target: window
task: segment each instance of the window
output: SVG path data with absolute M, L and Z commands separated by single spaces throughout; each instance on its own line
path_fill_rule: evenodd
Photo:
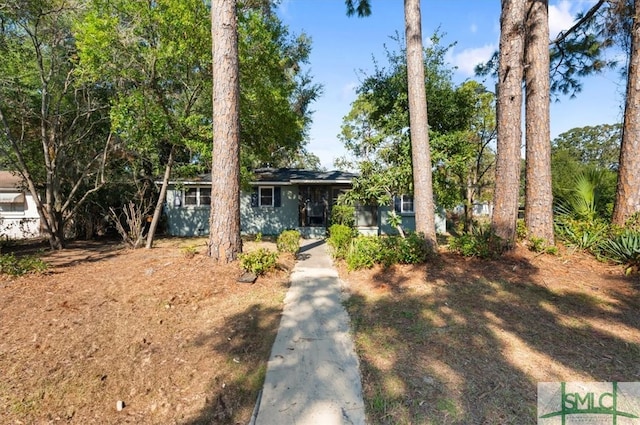
M 198 199 L 197 194 L 198 189 L 196 188 L 190 188 L 185 191 L 185 199 L 184 204 L 187 205 L 198 205 L 197 202 Z
M 264 207 L 274 207 L 274 187 L 259 187 L 259 206 Z
M 273 186 L 254 186 L 251 195 L 251 207 L 257 208 L 258 207 L 281 207 L 282 203 L 282 191 L 281 187 Z
M 413 196 L 406 195 L 402 195 L 401 200 L 401 207 L 400 212 L 403 213 L 414 213 Z
M 374 227 L 378 225 L 377 213 L 378 209 L 376 206 L 366 205 L 358 205 L 355 207 L 356 211 L 356 225 L 359 227 Z
M 414 201 L 412 195 L 401 195 L 394 198 L 394 209 L 396 213 L 409 214 L 414 212 Z
M 211 188 L 189 188 L 184 191 L 184 206 L 210 206 L 211 200 Z
M 211 204 L 211 188 L 199 188 L 199 205 L 204 206 L 210 206 Z
M 0 193 L 0 212 L 11 212 L 24 213 L 25 209 L 25 197 L 24 193 L 20 192 L 10 192 L 8 193 Z

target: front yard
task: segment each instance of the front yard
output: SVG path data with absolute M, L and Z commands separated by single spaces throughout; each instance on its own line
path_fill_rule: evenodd
M 354 272 L 342 271 L 343 279 L 349 282 L 352 293 L 348 306 L 360 359 L 368 418 L 371 424 L 536 424 L 537 382 L 584 381 L 640 381 L 640 283 L 638 275 L 627 277 L 621 267 L 608 266 L 586 255 L 565 253 L 559 256 L 539 255 L 523 249 L 496 261 L 467 259 L 444 252 L 435 263 L 418 266 L 399 266 Z
M 259 278 L 254 285 L 238 284 L 239 265 L 215 266 L 205 254 L 205 240 L 164 239 L 152 250 L 128 250 L 112 244 L 84 243 L 63 252 L 44 254 L 44 259 L 52 265 L 48 274 L 16 278 L 0 277 L 0 403 L 3 423 L 142 424 L 248 424 L 266 369 L 266 362 L 276 333 L 293 257 L 280 255 L 280 270 Z M 339 265 L 342 278 L 349 283 L 351 296 L 347 303 L 360 360 L 369 424 L 536 424 L 536 384 L 543 381 L 640 381 L 640 276 L 625 276 L 622 268 L 606 265 L 582 254 L 540 255 L 522 249 L 496 261 L 468 259 L 444 252 L 428 265 L 398 266 L 351 272 Z M 198 251 L 191 259 L 191 245 Z
M 259 279 L 252 286 L 234 281 L 240 274 L 237 264 L 224 267 L 214 266 L 206 255 L 205 240 L 162 239 L 153 250 L 128 250 L 112 244 L 80 244 L 62 252 L 45 254 L 44 259 L 52 265 L 49 274 L 0 279 L 0 407 L 2 423 L 153 424 L 247 423 L 261 387 L 268 357 L 278 324 L 293 258 L 281 255 L 281 270 Z M 188 259 L 186 246 L 193 246 L 200 252 Z M 119 401 L 124 403 L 123 410 L 116 409 Z

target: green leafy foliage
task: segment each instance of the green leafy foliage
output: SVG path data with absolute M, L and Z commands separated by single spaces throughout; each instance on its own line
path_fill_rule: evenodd
M 609 227 L 606 222 L 600 220 L 586 221 L 564 217 L 556 218 L 555 225 L 555 230 L 557 237 L 568 245 L 583 250 L 593 250 L 606 238 Z
M 635 232 L 640 232 L 640 212 L 637 212 L 633 214 L 626 220 L 625 224 L 625 228 Z
M 525 223 L 524 219 L 518 219 L 516 224 L 516 232 L 517 240 L 521 241 L 525 239 L 527 239 L 526 238 L 528 234 L 528 230 Z
M 457 86 L 452 79 L 452 70 L 447 63 L 446 56 L 453 46 L 443 44 L 441 34 L 435 32 L 425 50 L 425 88 L 429 103 L 430 143 L 434 167 L 433 178 L 434 192 L 440 206 L 449 207 L 459 204 L 464 198 L 477 199 L 487 196 L 494 156 L 489 146 L 495 137 L 495 120 L 494 97 L 478 82 L 466 82 Z M 390 66 L 383 68 L 375 64 L 375 71 L 364 79 L 358 90 L 358 96 L 347 116 L 343 120 L 340 138 L 354 160 L 342 159 L 341 166 L 359 169 L 360 177 L 354 180 L 353 187 L 348 196 L 351 204 L 389 205 L 394 195 L 413 193 L 410 134 L 406 130 L 409 126 L 405 47 L 400 46 L 396 51 L 386 50 L 386 61 Z
M 40 258 L 33 256 L 25 256 L 17 257 L 13 254 L 6 254 L 4 255 L 0 255 L 0 274 L 7 274 L 13 276 L 19 276 L 30 273 L 43 273 L 48 269 L 48 265 Z
M 332 248 L 334 258 L 345 259 L 347 255 L 351 242 L 354 236 L 354 230 L 347 226 L 340 224 L 334 224 L 329 227 L 329 237 L 327 241 Z
M 453 251 L 461 255 L 470 257 L 493 258 L 500 254 L 502 250 L 503 244 L 499 237 L 491 230 L 489 226 L 476 227 L 471 233 L 465 233 L 459 236 L 449 238 L 449 248 Z
M 403 264 L 416 264 L 425 262 L 430 252 L 428 251 L 424 235 L 418 233 L 412 232 L 404 238 L 400 238 L 400 253 L 399 262 Z
M 611 216 L 615 195 L 617 176 L 616 172 L 619 153 L 620 137 L 620 125 L 600 125 L 592 127 L 575 128 L 557 137 L 552 143 L 552 171 L 553 193 L 557 212 L 588 220 L 598 217 L 607 219 Z
M 546 241 L 544 238 L 532 236 L 529 240 L 528 243 L 528 247 L 531 251 L 539 253 L 544 252 L 546 249 Z
M 25 178 L 25 185 L 31 189 L 38 211 L 49 211 L 40 217 L 43 232 L 54 249 L 62 249 L 67 223 L 73 222 L 80 207 L 109 180 L 107 161 L 116 143 L 110 143 L 108 114 L 113 88 L 102 84 L 87 84 L 78 76 L 77 47 L 73 32 L 74 23 L 81 19 L 87 2 L 35 1 L 3 1 L 0 10 L 0 77 L 0 166 L 17 172 Z
M 246 253 L 240 254 L 239 258 L 241 267 L 245 271 L 260 275 L 264 274 L 274 269 L 277 263 L 278 253 L 264 248 L 260 248 L 256 250 Z
M 355 207 L 350 205 L 342 205 L 338 204 L 333 206 L 331 210 L 331 219 L 330 217 L 331 224 L 343 225 L 351 228 L 355 228 Z
M 607 175 L 607 171 L 598 169 L 587 169 L 575 176 L 572 186 L 568 188 L 556 198 L 556 215 L 565 216 L 587 221 L 592 221 L 598 218 L 604 218 L 610 215 L 610 212 L 613 193 L 607 194 L 607 187 L 613 185 L 606 183 Z
M 376 264 L 381 264 L 386 267 L 396 264 L 416 264 L 425 262 L 428 254 L 424 236 L 417 233 L 411 233 L 405 238 L 398 236 L 359 236 L 352 240 L 349 246 L 345 260 L 349 269 L 353 270 L 372 267 Z
M 381 260 L 381 254 L 379 238 L 374 236 L 360 236 L 354 239 L 353 239 L 345 259 L 348 267 L 350 270 L 354 270 L 372 267 Z
M 185 258 L 189 259 L 194 257 L 197 253 L 197 247 L 194 245 L 188 245 L 181 248 L 180 247 L 180 251 Z
M 277 248 L 279 252 L 286 252 L 294 254 L 298 252 L 300 245 L 300 239 L 301 235 L 299 231 L 295 230 L 286 230 L 281 233 L 278 237 L 276 242 Z
M 625 230 L 625 231 L 609 239 L 602 241 L 599 247 L 600 249 L 600 254 L 605 258 L 621 264 L 623 264 L 636 269 L 640 266 L 640 232 L 629 230 Z
M 583 165 L 610 170 L 617 169 L 620 152 L 622 126 L 619 124 L 603 124 L 595 126 L 589 126 L 578 128 L 574 128 L 557 136 L 552 142 L 552 156 L 564 151 L 577 162 Z
M 380 247 L 379 262 L 385 266 L 389 266 L 393 264 L 416 264 L 425 262 L 429 253 L 427 249 L 424 236 L 418 233 L 412 232 L 405 237 L 395 236 L 388 236 L 379 238 Z

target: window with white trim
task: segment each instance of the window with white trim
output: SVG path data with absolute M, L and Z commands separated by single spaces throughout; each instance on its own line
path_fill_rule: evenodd
M 403 213 L 414 213 L 414 200 L 412 195 L 402 195 L 400 201 L 400 212 Z
M 195 188 L 189 188 L 184 191 L 184 206 L 210 206 L 211 202 L 211 188 L 203 188 L 197 187 Z
M 275 203 L 274 202 L 275 197 L 274 194 L 274 186 L 261 186 L 257 189 L 259 189 L 259 194 L 258 198 L 260 207 L 274 207 Z

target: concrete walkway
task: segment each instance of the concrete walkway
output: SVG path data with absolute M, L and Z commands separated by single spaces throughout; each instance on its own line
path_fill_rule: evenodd
M 334 268 L 325 242 L 316 240 L 305 240 L 291 276 L 291 285 L 285 298 L 285 305 L 280 325 L 268 365 L 264 387 L 252 423 L 259 425 L 304 425 L 365 424 L 364 406 L 358 360 L 350 332 L 349 318 L 343 306 L 342 285 Z

